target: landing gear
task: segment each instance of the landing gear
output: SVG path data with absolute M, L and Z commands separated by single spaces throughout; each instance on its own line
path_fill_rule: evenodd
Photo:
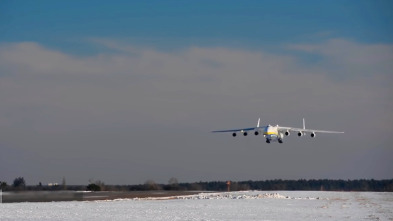
M 266 143 L 270 143 L 270 140 L 268 139 L 266 139 Z

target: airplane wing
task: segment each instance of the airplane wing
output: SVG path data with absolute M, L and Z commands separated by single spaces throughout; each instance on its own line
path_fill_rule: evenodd
M 278 126 L 278 130 L 282 132 L 284 131 L 286 132 L 293 131 L 302 133 L 307 132 L 311 132 L 313 138 L 315 135 L 315 133 L 343 133 L 345 132 L 333 131 L 318 130 L 310 129 L 306 129 L 305 124 L 305 120 L 303 117 L 303 128 L 284 127 Z
M 278 130 L 283 131 L 288 131 L 303 132 L 320 133 L 343 133 L 345 132 L 333 131 L 317 130 L 311 129 L 299 128 L 287 127 L 283 127 L 279 126 Z
M 260 119 L 259 117 L 257 124 L 257 126 L 256 127 L 246 128 L 236 129 L 222 130 L 212 131 L 213 133 L 230 132 L 244 132 L 253 130 L 258 131 L 263 130 L 267 127 L 265 126 L 261 127 L 259 126 L 260 124 Z
M 229 132 L 241 132 L 254 130 L 258 129 L 262 129 L 265 127 L 253 127 L 251 128 L 234 129 L 224 130 L 211 131 L 214 133 Z

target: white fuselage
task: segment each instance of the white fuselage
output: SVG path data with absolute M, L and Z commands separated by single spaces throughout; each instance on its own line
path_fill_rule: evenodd
M 272 141 L 277 141 L 282 138 L 278 131 L 278 126 L 274 126 L 268 125 L 264 130 L 263 134 L 266 138 L 267 140 Z

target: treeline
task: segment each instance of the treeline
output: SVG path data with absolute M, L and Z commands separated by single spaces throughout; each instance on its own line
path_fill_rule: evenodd
M 283 180 L 279 179 L 275 180 L 257 181 L 248 181 L 232 182 L 228 185 L 228 181 L 197 182 L 191 183 L 179 183 L 176 178 L 171 178 L 167 184 L 158 184 L 151 180 L 147 181 L 143 184 L 135 185 L 107 185 L 100 181 L 95 181 L 86 186 L 82 185 L 65 185 L 45 186 L 40 184 L 35 186 L 27 186 L 23 178 L 19 177 L 14 181 L 13 185 L 8 185 L 4 182 L 0 182 L 3 191 L 41 191 L 75 190 L 78 191 L 84 190 L 97 191 L 149 191 L 156 190 L 179 191 L 228 191 L 228 187 L 230 191 L 257 190 L 273 191 L 280 190 L 323 191 L 361 191 L 384 192 L 393 192 L 393 179 L 387 180 L 368 180 L 364 179 L 358 180 L 331 180 L 327 179 L 311 180 Z
M 292 191 L 296 190 L 305 191 L 361 191 L 384 192 L 393 192 L 393 179 L 389 180 L 364 180 L 366 179 L 358 180 L 330 180 L 326 179 L 322 180 L 283 180 L 279 179 L 277 180 L 255 181 L 248 180 L 250 181 L 231 182 L 229 186 L 229 191 L 258 190 L 287 190 Z M 161 185 L 161 189 L 166 190 L 193 190 L 216 191 L 228 191 L 228 183 L 221 181 L 215 181 L 213 182 L 181 183 L 177 185 Z M 129 188 L 133 190 L 141 190 L 147 187 L 142 185 L 134 185 Z

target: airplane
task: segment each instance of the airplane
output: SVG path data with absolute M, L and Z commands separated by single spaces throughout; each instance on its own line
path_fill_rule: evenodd
M 235 137 L 237 136 L 237 132 L 241 133 L 245 136 L 247 136 L 249 131 L 254 131 L 254 135 L 259 135 L 263 130 L 263 135 L 266 139 L 266 143 L 269 143 L 277 141 L 279 143 L 283 143 L 283 141 L 284 135 L 289 136 L 291 131 L 292 132 L 296 132 L 299 137 L 306 135 L 306 133 L 311 132 L 310 136 L 314 138 L 315 136 L 316 138 L 316 133 L 343 133 L 345 132 L 333 131 L 326 131 L 322 130 L 306 129 L 305 126 L 305 120 L 303 117 L 303 128 L 286 127 L 278 126 L 280 125 L 273 126 L 269 124 L 270 125 L 264 126 L 260 126 L 260 119 L 259 117 L 258 122 L 256 127 L 237 129 L 222 130 L 212 131 L 214 133 L 232 132 L 232 136 Z

